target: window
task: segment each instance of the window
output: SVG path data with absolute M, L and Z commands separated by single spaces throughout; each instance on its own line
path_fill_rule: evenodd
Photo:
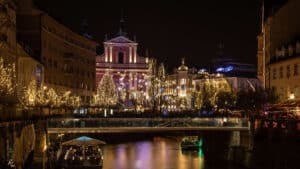
M 294 76 L 297 76 L 298 74 L 298 64 L 296 64 L 298 63 L 294 64 Z
M 123 52 L 119 52 L 118 57 L 118 63 L 123 64 L 124 62 L 124 53 Z
M 290 76 L 290 65 L 287 65 L 286 69 L 287 69 L 286 75 L 288 79 Z
M 273 68 L 273 79 L 275 79 L 277 78 L 276 75 L 277 77 L 276 73 L 277 75 L 276 68 Z
M 283 67 L 281 66 L 279 70 L 280 78 L 283 78 Z

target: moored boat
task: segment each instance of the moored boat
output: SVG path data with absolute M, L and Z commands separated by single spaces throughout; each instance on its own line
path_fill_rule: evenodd
M 198 151 L 202 146 L 202 140 L 200 140 L 199 141 L 198 136 L 186 136 L 185 138 L 184 136 L 181 142 L 181 150 L 189 150 Z

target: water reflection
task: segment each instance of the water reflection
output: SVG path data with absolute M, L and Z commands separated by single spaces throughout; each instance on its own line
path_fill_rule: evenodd
M 198 151 L 181 151 L 180 146 L 180 142 L 175 139 L 166 139 L 160 138 L 158 139 L 154 139 L 154 141 L 144 141 L 140 142 L 130 143 L 115 145 L 107 145 L 104 149 L 104 169 L 116 169 L 114 168 L 123 169 L 172 169 L 176 168 L 181 169 L 204 169 L 204 154 L 202 148 Z

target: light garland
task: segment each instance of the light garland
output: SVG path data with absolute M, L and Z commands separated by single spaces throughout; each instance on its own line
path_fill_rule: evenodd
M 76 107 L 80 106 L 81 102 L 80 97 L 76 96 L 71 96 L 71 91 L 66 91 L 61 93 L 64 93 L 61 95 L 57 94 L 57 93 L 53 88 L 49 88 L 45 86 L 43 86 L 39 88 L 36 86 L 36 80 L 32 80 L 29 84 L 28 87 L 25 88 L 23 97 L 22 97 L 20 101 L 24 108 L 33 107 L 45 106 L 54 107 Z

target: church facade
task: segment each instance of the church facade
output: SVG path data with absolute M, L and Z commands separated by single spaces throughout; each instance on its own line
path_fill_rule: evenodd
M 119 103 L 123 104 L 126 107 L 137 105 L 145 105 L 147 101 L 147 89 L 149 73 L 148 66 L 148 58 L 146 57 L 139 56 L 137 52 L 138 43 L 129 39 L 124 35 L 122 34 L 112 39 L 108 40 L 103 43 L 104 47 L 104 53 L 101 55 L 96 57 L 96 86 L 98 86 L 104 74 L 107 72 L 112 75 L 114 81 L 118 92 Z

